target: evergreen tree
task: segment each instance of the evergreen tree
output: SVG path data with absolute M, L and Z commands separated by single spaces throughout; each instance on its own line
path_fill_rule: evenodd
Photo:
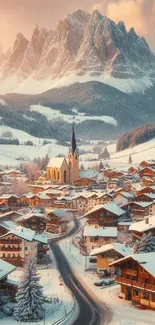
M 14 317 L 17 321 L 22 322 L 40 321 L 43 317 L 43 307 L 44 299 L 41 286 L 39 283 L 39 277 L 37 276 L 36 267 L 36 262 L 34 258 L 30 258 L 26 261 L 23 278 L 19 286 L 16 296 L 17 303 L 14 309 Z
M 139 241 L 137 239 L 133 247 L 133 254 L 136 254 L 138 252 L 139 248 L 140 244 L 139 246 Z
M 139 242 L 136 244 L 135 245 L 134 253 L 144 253 L 155 252 L 155 239 L 152 235 L 151 232 L 146 235 L 147 234 L 143 234 L 143 235 Z
M 109 159 L 110 157 L 109 151 L 108 150 L 106 146 L 104 150 L 101 154 L 100 157 L 104 159 Z
M 80 170 L 84 170 L 84 165 L 82 164 L 81 163 Z
M 132 164 L 132 156 L 130 154 L 129 157 L 128 163 L 131 164 Z
M 99 170 L 103 169 L 104 167 L 104 166 L 102 162 L 103 161 L 100 161 L 99 166 Z

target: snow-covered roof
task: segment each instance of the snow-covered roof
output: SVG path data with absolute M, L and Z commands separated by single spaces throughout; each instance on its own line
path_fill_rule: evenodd
M 152 202 L 136 202 L 138 201 L 134 202 L 133 203 L 140 206 L 141 207 L 146 208 L 150 206 L 151 204 L 152 206 Z
M 133 224 L 133 221 L 122 221 L 124 222 L 119 222 L 118 225 L 123 226 L 127 226 L 125 225 L 129 226 Z
M 153 217 L 147 217 L 143 220 L 132 224 L 129 228 L 130 231 L 136 231 L 142 233 L 140 232 L 144 232 L 155 228 L 155 216 L 151 216 Z M 148 224 L 147 222 L 148 220 Z
M 27 220 L 33 217 L 46 219 L 44 215 L 45 214 L 39 213 L 32 212 L 28 213 L 17 218 L 16 221 L 17 222 L 25 220 Z
M 2 219 L 8 216 L 10 216 L 14 214 L 21 216 L 24 214 L 17 212 L 19 211 L 10 211 L 5 213 L 4 213 L 0 215 L 0 219 Z
M 7 275 L 16 269 L 17 268 L 13 265 L 9 263 L 4 261 L 1 259 L 0 260 L 0 280 L 7 276 Z
M 129 256 L 127 255 L 131 254 L 132 249 L 130 247 L 120 243 L 112 243 L 110 244 L 104 245 L 99 248 L 96 248 L 91 251 L 90 256 L 95 256 L 102 253 L 112 250 L 114 250 L 123 256 Z
M 84 215 L 86 216 L 92 213 L 101 209 L 104 209 L 118 216 L 120 216 L 124 214 L 125 212 L 125 210 L 124 210 L 117 205 L 116 203 L 111 201 L 112 202 L 109 202 L 105 204 L 101 204 L 97 205 L 91 210 Z
M 12 197 L 17 198 L 19 197 L 14 194 L 4 194 L 0 196 L 0 199 L 8 199 Z
M 135 195 L 134 194 L 123 191 L 119 193 L 125 197 L 125 198 L 130 199 L 134 199 L 135 197 Z
M 8 230 L 8 232 L 0 237 L 1 239 L 9 234 L 13 234 L 18 237 L 25 240 L 32 242 L 34 240 L 35 240 L 42 243 L 47 243 L 48 238 L 47 235 L 43 234 L 35 234 L 37 233 L 33 230 L 25 227 L 19 226 L 18 227 L 16 223 L 9 221 L 5 221 L 7 222 L 1 222 L 0 225 L 4 227 L 5 227 L 6 230 Z
M 151 199 L 155 199 L 155 193 L 144 193 L 140 195 L 145 195 L 147 197 Z
M 102 237 L 112 237 L 116 238 L 117 236 L 117 227 L 101 227 L 89 226 L 85 226 L 84 229 L 83 236 L 86 237 L 97 237 L 95 236 Z
M 98 177 L 99 173 L 97 170 L 93 169 L 90 169 L 86 170 L 81 170 L 79 173 L 80 178 L 86 178 L 93 179 Z
M 63 157 L 52 157 L 47 166 L 49 168 L 61 168 L 62 165 L 64 160 L 66 159 Z
M 155 268 L 154 264 L 155 258 L 155 252 L 151 252 L 147 253 L 141 253 L 127 256 L 111 263 L 110 266 L 112 266 L 122 262 L 126 260 L 131 258 L 132 259 L 136 261 L 150 274 L 154 277 L 155 277 Z

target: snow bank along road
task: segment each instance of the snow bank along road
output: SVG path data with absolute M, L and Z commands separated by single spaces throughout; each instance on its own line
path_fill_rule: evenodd
M 75 221 L 74 228 L 66 235 L 60 239 L 54 239 L 50 241 L 50 246 L 55 256 L 59 270 L 65 284 L 71 291 L 78 303 L 79 307 L 79 313 L 76 321 L 72 324 L 77 325 L 101 325 L 108 324 L 110 320 L 108 315 L 106 305 L 105 308 L 96 301 L 95 298 L 93 299 L 88 292 L 76 277 L 63 253 L 59 247 L 57 243 L 62 239 L 72 236 L 80 229 L 79 222 Z

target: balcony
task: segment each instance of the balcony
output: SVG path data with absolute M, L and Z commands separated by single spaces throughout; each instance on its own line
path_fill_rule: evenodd
M 132 286 L 132 287 L 144 289 L 148 291 L 154 291 L 155 293 L 155 286 L 150 284 L 147 284 L 135 281 L 136 280 L 130 280 L 125 278 L 119 277 L 117 277 L 115 278 L 116 282 L 117 282 L 121 284 L 124 284 L 128 286 Z
M 19 239 L 0 239 L 0 244 L 13 244 L 11 245 L 15 244 L 19 244 L 23 241 Z
M 22 249 L 19 247 L 6 247 L 2 246 L 0 249 L 2 251 L 11 251 L 9 252 L 15 251 L 19 251 Z

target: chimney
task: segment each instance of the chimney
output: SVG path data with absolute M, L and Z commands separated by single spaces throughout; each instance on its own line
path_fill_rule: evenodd
M 146 217 L 145 220 L 145 224 L 149 224 L 149 217 Z

